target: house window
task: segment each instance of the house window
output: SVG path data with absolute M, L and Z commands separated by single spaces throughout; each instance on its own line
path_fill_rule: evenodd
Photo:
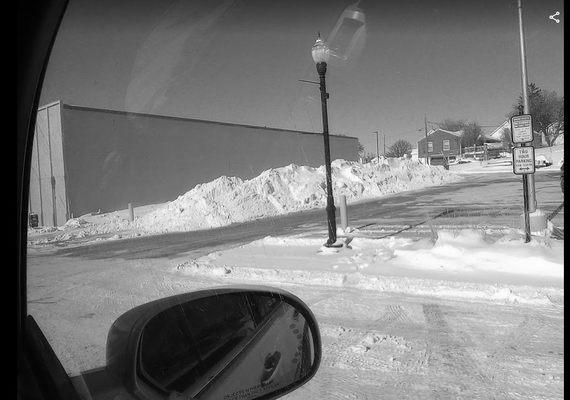
M 450 149 L 450 140 L 443 140 L 443 151 L 449 151 Z
M 433 152 L 433 142 L 429 141 L 428 142 L 428 153 L 431 152 Z

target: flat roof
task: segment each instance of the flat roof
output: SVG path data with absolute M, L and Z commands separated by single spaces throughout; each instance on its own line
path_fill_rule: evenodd
M 63 108 L 91 111 L 96 111 L 110 113 L 125 115 L 129 116 L 129 115 L 141 117 L 158 118 L 193 122 L 222 125 L 225 126 L 241 127 L 289 133 L 316 135 L 321 135 L 323 132 L 318 132 L 298 131 L 286 129 L 262 126 L 238 124 L 234 123 L 207 120 L 184 117 L 156 114 L 142 113 L 126 111 L 107 109 L 61 103 L 60 100 L 38 108 L 41 109 L 51 105 L 54 105 L 59 102 Z M 335 134 L 329 133 L 329 136 L 332 136 L 340 138 L 359 139 L 353 136 Z

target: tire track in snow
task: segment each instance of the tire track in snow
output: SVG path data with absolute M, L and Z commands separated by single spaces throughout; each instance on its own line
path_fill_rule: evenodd
M 409 316 L 407 312 L 399 305 L 386 305 L 384 312 L 380 318 L 376 320 L 369 324 L 368 329 L 374 329 L 376 328 L 387 329 L 398 323 L 415 323 Z
M 380 388 L 384 391 L 387 385 L 390 389 L 390 398 L 407 398 L 404 394 L 411 383 L 407 381 L 394 383 L 393 371 L 394 349 L 407 346 L 406 340 L 401 337 L 391 335 L 395 329 L 415 323 L 403 307 L 399 305 L 390 304 L 385 306 L 379 318 L 369 323 L 365 324 L 363 328 L 346 328 L 341 326 L 322 324 L 323 342 L 323 360 L 321 372 L 315 381 L 306 385 L 297 395 L 288 398 L 325 398 L 334 400 L 347 399 L 377 399 Z M 344 373 L 334 373 L 340 369 Z
M 543 312 L 531 312 L 521 315 L 522 320 L 517 324 L 512 326 L 498 343 L 491 348 L 487 356 L 491 361 L 490 365 L 495 366 L 488 372 L 497 377 L 498 381 L 510 384 L 517 392 L 534 393 L 544 399 L 555 399 L 563 397 L 563 385 L 559 385 L 564 378 L 564 340 L 552 333 L 560 329 L 560 321 Z M 541 374 L 530 377 L 526 370 L 533 369 Z M 505 371 L 509 371 L 509 379 L 507 382 L 504 376 Z M 529 358 L 530 353 L 535 356 Z
M 482 372 L 475 359 L 471 357 L 461 340 L 457 338 L 444 317 L 439 304 L 422 304 L 426 327 L 426 355 L 429 381 L 434 399 L 482 398 L 497 399 L 511 399 L 506 393 L 502 392 L 499 397 L 492 395 L 500 389 L 486 376 Z M 459 381 L 457 375 L 462 377 Z

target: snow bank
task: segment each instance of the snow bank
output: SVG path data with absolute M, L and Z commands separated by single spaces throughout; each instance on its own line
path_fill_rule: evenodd
M 171 202 L 135 208 L 135 221 L 129 222 L 127 209 L 99 215 L 88 215 L 68 220 L 65 225 L 55 228 L 31 228 L 28 232 L 30 244 L 39 245 L 94 237 L 98 240 L 133 237 L 148 234 L 206 229 L 314 208 L 325 207 L 326 201 L 325 166 L 315 168 L 291 164 L 285 167 L 270 169 L 249 180 L 243 180 L 237 177 L 222 176 L 210 182 L 200 184 Z M 460 177 L 440 167 L 425 166 L 417 162 L 403 159 L 381 159 L 380 162 L 365 164 L 336 159 L 332 164 L 333 189 L 335 196 L 344 195 L 351 201 L 373 198 L 404 191 L 456 181 Z M 121 235 L 108 236 L 117 233 Z
M 291 164 L 285 167 L 270 169 L 249 180 L 223 176 L 213 181 L 198 185 L 183 195 L 135 221 L 136 227 L 144 231 L 155 233 L 159 232 L 184 231 L 210 228 L 303 210 L 326 206 L 325 166 L 315 168 Z M 460 178 L 440 167 L 430 167 L 410 160 L 384 159 L 379 163 L 370 163 L 364 164 L 342 160 L 335 160 L 331 165 L 334 196 L 346 195 L 348 201 L 367 199 L 419 188 L 451 182 Z
M 308 285 L 347 286 L 363 289 L 406 293 L 416 295 L 427 295 L 492 301 L 549 304 L 551 295 L 558 296 L 563 295 L 563 243 L 542 238 L 536 238 L 530 243 L 525 243 L 520 235 L 514 233 L 491 239 L 481 230 L 438 231 L 435 243 L 430 239 L 391 238 L 377 239 L 354 237 L 348 246 L 336 252 L 319 252 L 325 239 L 310 237 L 268 237 L 237 248 L 215 253 L 191 261 L 177 268 L 178 272 L 197 275 L 226 276 L 246 282 L 262 280 L 269 283 L 290 283 Z

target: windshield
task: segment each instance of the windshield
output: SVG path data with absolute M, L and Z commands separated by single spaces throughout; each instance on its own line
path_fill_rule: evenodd
M 563 398 L 563 268 L 564 218 L 562 169 L 564 154 L 564 1 L 516 0 L 461 2 L 443 0 L 383 2 L 369 0 L 289 1 L 230 0 L 102 1 L 70 0 L 48 63 L 39 103 L 30 171 L 27 296 L 29 309 L 76 386 L 96 397 L 88 378 L 104 366 L 107 335 L 114 320 L 131 308 L 164 297 L 206 288 L 243 284 L 269 285 L 289 290 L 308 304 L 318 321 L 322 337 L 322 364 L 314 379 L 284 398 Z M 234 311 L 237 322 L 243 312 L 252 330 L 273 305 L 261 303 L 257 311 Z M 152 330 L 165 344 L 173 338 L 160 330 L 174 323 L 165 316 Z M 169 354 L 152 355 L 166 362 L 179 358 L 176 347 Z M 244 333 L 226 332 L 233 341 L 248 336 Z

